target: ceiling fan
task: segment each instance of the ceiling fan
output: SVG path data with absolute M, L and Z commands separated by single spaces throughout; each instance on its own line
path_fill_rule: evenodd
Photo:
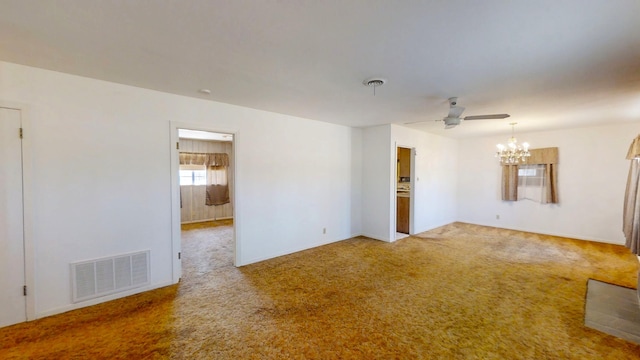
M 511 116 L 508 114 L 500 114 L 480 115 L 461 117 L 462 113 L 464 112 L 465 108 L 457 105 L 457 97 L 452 97 L 448 99 L 450 106 L 448 115 L 442 119 L 434 120 L 437 121 L 443 121 L 445 125 L 445 129 L 450 129 L 455 127 L 459 125 L 462 120 L 476 120 L 499 119 L 503 119 Z M 406 123 L 409 124 L 423 122 L 425 121 L 421 121 L 417 122 Z

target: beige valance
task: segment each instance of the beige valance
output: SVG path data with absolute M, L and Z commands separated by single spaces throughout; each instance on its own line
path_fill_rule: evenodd
M 550 148 L 530 149 L 529 151 L 531 156 L 527 157 L 525 162 L 522 163 L 527 165 L 538 164 L 558 164 L 559 157 L 558 154 L 558 147 L 548 147 Z
M 627 154 L 626 159 L 630 160 L 636 158 L 640 158 L 640 135 L 638 135 L 633 141 L 630 146 Z
M 202 153 L 181 152 L 179 155 L 179 161 L 180 165 L 195 165 L 216 166 L 214 167 L 223 166 L 229 166 L 229 158 L 228 154 L 224 153 Z
M 518 165 L 545 165 L 545 189 L 546 193 L 544 203 L 559 203 L 557 183 L 558 171 L 557 166 L 559 158 L 557 147 L 549 147 L 551 148 L 531 149 L 529 151 L 531 155 L 523 163 L 515 165 L 503 165 L 502 168 L 501 194 L 504 201 L 518 201 Z

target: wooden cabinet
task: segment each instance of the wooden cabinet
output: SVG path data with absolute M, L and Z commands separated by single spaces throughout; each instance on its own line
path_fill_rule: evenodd
M 397 187 L 398 195 L 405 195 L 403 196 L 397 196 L 396 232 L 409 234 L 410 220 L 410 186 L 412 149 L 409 148 L 397 147 L 397 158 L 398 162 L 397 167 Z
M 397 150 L 399 154 L 397 154 L 399 166 L 399 170 L 398 176 L 401 177 L 407 177 L 407 178 L 411 176 L 411 149 L 407 148 L 401 148 L 400 146 Z
M 404 233 L 409 234 L 409 229 L 410 197 L 403 197 L 397 196 L 397 219 L 396 223 L 397 227 L 396 231 L 400 233 Z

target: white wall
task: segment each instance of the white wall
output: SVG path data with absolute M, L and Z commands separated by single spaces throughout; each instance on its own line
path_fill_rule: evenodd
M 34 277 L 35 315 L 39 317 L 83 306 L 91 303 L 71 304 L 69 263 L 145 249 L 151 249 L 151 289 L 172 283 L 172 262 L 176 255 L 171 245 L 171 177 L 170 158 L 176 146 L 170 143 L 170 122 L 192 123 L 236 134 L 236 193 L 237 239 L 240 244 L 240 265 L 347 238 L 352 235 L 352 201 L 357 201 L 357 185 L 352 185 L 352 144 L 353 130 L 347 127 L 219 103 L 174 95 L 7 63 L 0 61 L 0 100 L 27 105 L 31 128 L 29 137 L 33 167 L 30 192 L 33 203 L 31 239 L 27 239 L 34 249 Z M 98 299 L 103 302 L 116 296 Z
M 242 234 L 241 265 L 258 261 L 351 237 L 351 142 L 352 130 L 346 127 L 274 114 L 252 112 L 250 119 L 244 119 L 245 124 L 237 134 L 236 149 L 236 195 L 238 203 L 236 209 L 236 221 L 242 221 Z M 233 112 L 226 117 L 234 117 Z
M 540 204 L 525 200 L 514 202 L 500 201 L 500 168 L 494 154 L 496 144 L 505 142 L 508 136 L 460 140 L 458 207 L 459 221 L 477 224 L 619 244 L 625 244 L 622 232 L 622 205 L 630 161 L 625 158 L 630 143 L 640 131 L 640 124 L 619 124 L 595 127 L 570 129 L 546 132 L 516 134 L 519 141 L 528 141 L 533 148 L 559 147 L 559 168 L 558 172 L 559 204 Z
M 363 128 L 362 155 L 362 234 L 375 239 L 386 241 L 392 241 L 391 233 L 390 218 L 392 211 L 390 199 L 394 190 L 391 169 L 392 155 L 390 151 L 390 125 Z
M 384 125 L 363 129 L 363 232 L 366 236 L 385 241 L 395 241 L 396 169 L 396 146 L 414 148 L 417 154 L 414 166 L 414 199 L 411 223 L 411 233 L 418 233 L 456 221 L 456 179 L 458 148 L 455 140 L 395 125 Z
M 394 241 L 395 167 L 395 145 L 414 147 L 417 152 L 413 233 L 420 232 L 457 220 L 473 223 L 617 243 L 624 243 L 621 230 L 622 204 L 629 161 L 624 159 L 628 145 L 640 129 L 637 123 L 519 135 L 537 147 L 558 146 L 560 150 L 559 186 L 560 205 L 542 205 L 529 202 L 501 202 L 499 195 L 500 170 L 493 155 L 494 145 L 507 137 L 453 140 L 393 125 L 355 129 L 316 121 L 164 93 L 0 62 L 0 101 L 25 104 L 30 122 L 28 136 L 31 176 L 28 191 L 32 200 L 27 243 L 32 247 L 34 282 L 30 285 L 35 297 L 35 315 L 39 317 L 91 304 L 71 304 L 69 263 L 147 249 L 151 250 L 151 286 L 145 290 L 173 283 L 172 264 L 177 254 L 171 243 L 172 197 L 170 160 L 175 149 L 170 132 L 172 122 L 186 123 L 235 134 L 236 217 L 239 257 L 238 266 L 363 234 L 374 239 Z M 119 294 L 94 301 L 109 300 Z
M 393 156 L 392 166 L 395 171 L 395 162 L 396 146 L 414 148 L 416 153 L 414 166 L 413 185 L 414 190 L 413 217 L 411 221 L 411 234 L 423 232 L 456 221 L 457 199 L 457 182 L 458 146 L 456 140 L 422 132 L 396 125 L 391 125 L 391 149 Z M 391 217 L 395 220 L 395 207 Z M 395 192 L 392 200 L 395 205 Z
M 351 222 L 352 226 L 351 233 L 352 237 L 362 235 L 362 195 L 363 173 L 363 131 L 359 128 L 352 128 L 352 132 L 351 141 L 352 145 L 351 150 Z

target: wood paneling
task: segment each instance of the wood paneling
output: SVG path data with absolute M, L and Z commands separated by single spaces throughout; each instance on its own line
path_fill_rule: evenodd
M 225 153 L 229 155 L 230 161 L 230 165 L 228 169 L 228 179 L 231 202 L 227 204 L 216 206 L 205 206 L 206 186 L 202 185 L 196 186 L 180 186 L 182 199 L 181 218 L 182 223 L 212 220 L 218 219 L 233 218 L 233 213 L 232 202 L 234 192 L 233 171 L 233 165 L 232 142 L 224 142 L 200 140 L 186 139 L 179 139 L 180 152 L 213 153 Z

